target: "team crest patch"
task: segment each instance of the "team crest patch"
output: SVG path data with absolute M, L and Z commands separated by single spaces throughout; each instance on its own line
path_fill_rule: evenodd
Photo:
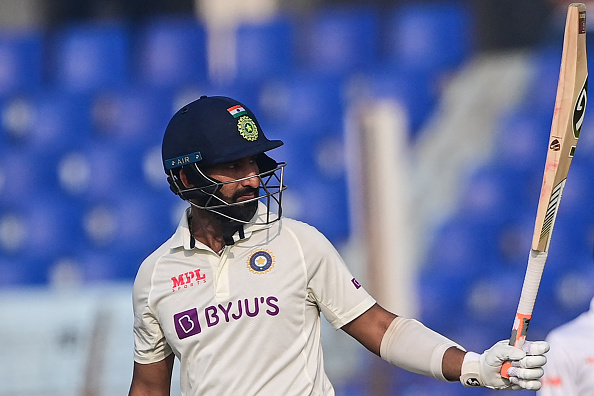
M 250 255 L 248 259 L 248 269 L 255 273 L 260 274 L 266 273 L 272 270 L 273 266 L 274 268 L 275 260 L 273 254 L 267 250 L 257 250 Z
M 238 129 L 242 137 L 249 141 L 255 141 L 258 137 L 258 129 L 254 121 L 248 116 L 241 116 L 238 120 Z

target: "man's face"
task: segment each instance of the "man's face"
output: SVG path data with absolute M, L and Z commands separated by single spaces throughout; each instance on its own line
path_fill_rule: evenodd
M 260 179 L 255 176 L 259 174 L 259 169 L 256 161 L 256 157 L 253 156 L 230 162 L 216 165 L 204 169 L 206 175 L 223 183 L 239 180 L 237 181 L 223 185 L 216 193 L 217 196 L 230 204 L 243 202 L 257 197 L 259 193 L 259 189 Z M 237 205 L 220 209 L 221 212 L 229 216 L 244 221 L 250 220 L 255 213 L 259 202 L 256 200 L 242 205 Z

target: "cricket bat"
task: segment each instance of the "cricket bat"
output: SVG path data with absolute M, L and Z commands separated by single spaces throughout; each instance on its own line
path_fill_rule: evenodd
M 513 346 L 521 347 L 525 341 L 547 256 L 553 230 L 560 202 L 583 123 L 587 98 L 587 86 L 588 76 L 586 50 L 586 6 L 582 3 L 572 3 L 568 7 L 564 36 L 563 48 L 558 85 L 542 185 L 537 210 L 530 254 L 517 311 L 515 318 L 509 343 Z M 502 366 L 501 375 L 507 378 L 507 370 L 511 364 L 507 362 Z

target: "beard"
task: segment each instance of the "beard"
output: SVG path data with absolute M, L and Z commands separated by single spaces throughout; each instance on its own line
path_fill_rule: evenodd
M 217 211 L 226 216 L 228 216 L 237 220 L 225 219 L 232 223 L 245 223 L 252 219 L 256 212 L 258 207 L 258 200 L 255 200 L 243 203 L 238 203 L 238 198 L 247 194 L 254 193 L 256 197 L 259 195 L 259 188 L 246 187 L 244 189 L 237 191 L 231 199 L 220 195 L 220 191 L 215 193 L 219 198 L 234 205 L 217 209 Z

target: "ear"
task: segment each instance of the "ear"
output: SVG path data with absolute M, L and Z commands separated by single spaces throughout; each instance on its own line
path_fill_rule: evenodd
M 193 186 L 190 182 L 183 168 L 181 168 L 179 174 L 179 178 L 183 184 L 185 188 L 188 188 Z

